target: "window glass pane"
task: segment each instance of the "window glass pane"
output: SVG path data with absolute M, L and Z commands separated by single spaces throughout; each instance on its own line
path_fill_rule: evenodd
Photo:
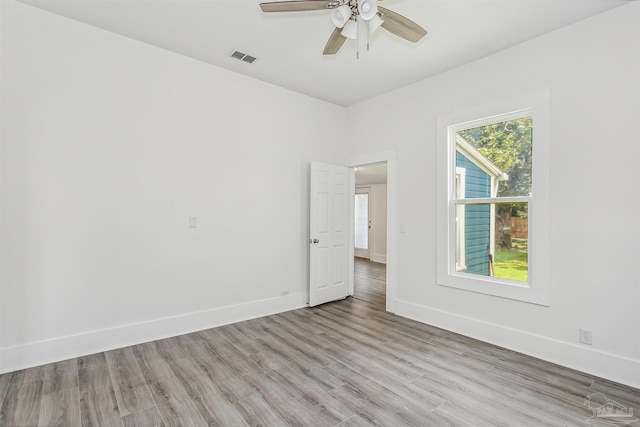
M 368 249 L 368 194 L 355 194 L 355 248 L 360 249 Z
M 456 168 L 466 169 L 466 178 L 463 198 L 498 197 L 529 196 L 532 191 L 532 129 L 533 123 L 531 116 L 515 119 L 463 130 L 456 132 Z
M 496 204 L 482 204 L 456 205 L 455 270 L 459 272 L 524 282 L 528 282 L 528 203 L 500 203 Z

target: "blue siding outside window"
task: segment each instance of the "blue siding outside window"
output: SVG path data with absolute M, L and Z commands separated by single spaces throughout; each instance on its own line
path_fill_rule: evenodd
M 489 275 L 488 254 L 488 250 L 490 243 L 490 205 L 467 205 L 465 209 L 465 253 L 467 269 L 463 272 L 487 276 Z M 474 163 L 459 152 L 456 152 L 456 166 L 466 169 L 465 178 L 465 198 L 469 198 L 490 197 L 491 181 L 491 177 Z

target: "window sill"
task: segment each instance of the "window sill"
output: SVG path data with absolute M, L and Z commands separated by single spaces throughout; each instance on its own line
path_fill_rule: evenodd
M 446 275 L 438 275 L 437 285 L 503 298 L 520 301 L 533 304 L 545 306 L 549 306 L 549 293 L 547 289 L 537 288 L 533 287 L 526 283 L 519 284 L 516 282 L 499 282 L 496 278 L 469 277 L 469 275 L 459 274 L 450 274 Z

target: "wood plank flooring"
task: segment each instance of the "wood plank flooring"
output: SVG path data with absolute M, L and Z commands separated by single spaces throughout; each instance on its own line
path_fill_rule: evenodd
M 592 414 L 584 404 L 587 395 L 599 392 L 640 414 L 640 391 L 384 312 L 384 266 L 357 259 L 355 298 L 267 317 L 0 375 L 0 426 L 340 426 L 584 426 Z
M 354 298 L 369 302 L 375 307 L 383 311 L 386 309 L 386 264 L 372 262 L 367 259 L 355 257 L 354 266 Z

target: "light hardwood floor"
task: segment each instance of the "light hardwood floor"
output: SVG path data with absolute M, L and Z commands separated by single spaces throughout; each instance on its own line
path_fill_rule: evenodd
M 0 426 L 60 425 L 65 426 L 245 426 L 408 426 L 584 426 L 592 413 L 584 404 L 587 396 L 598 391 L 622 405 L 640 412 L 640 391 L 384 312 L 384 266 L 358 260 L 355 298 L 271 316 L 5 374 L 0 376 Z
M 354 265 L 354 298 L 369 302 L 375 308 L 384 311 L 386 307 L 386 264 L 372 262 L 366 259 L 356 257 Z

